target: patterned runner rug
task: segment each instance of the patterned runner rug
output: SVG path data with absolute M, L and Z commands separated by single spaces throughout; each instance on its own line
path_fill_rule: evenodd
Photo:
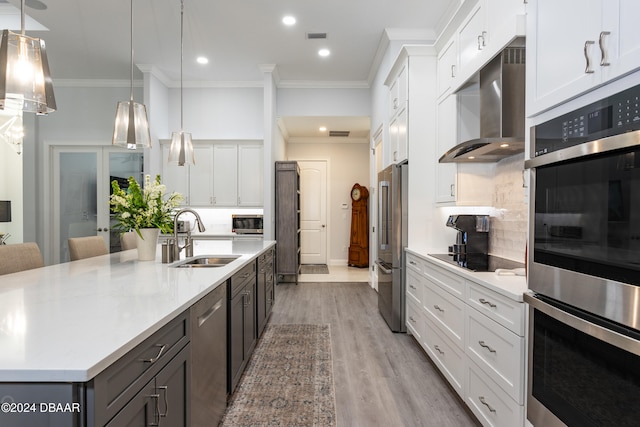
M 330 325 L 277 324 L 273 325 L 268 324 L 238 385 L 220 425 L 228 427 L 243 426 L 336 426 L 335 399 L 331 347 L 331 338 Z
M 303 264 L 300 268 L 300 273 L 303 274 L 329 274 L 329 270 L 327 265 L 313 264 Z

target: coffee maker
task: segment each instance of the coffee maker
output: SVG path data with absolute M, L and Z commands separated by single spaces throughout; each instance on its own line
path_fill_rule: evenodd
M 446 225 L 457 230 L 456 241 L 454 245 L 449 247 L 449 255 L 453 255 L 454 261 L 461 262 L 465 262 L 468 257 L 475 257 L 479 255 L 487 256 L 488 252 L 489 230 L 489 215 L 451 215 L 448 219 Z

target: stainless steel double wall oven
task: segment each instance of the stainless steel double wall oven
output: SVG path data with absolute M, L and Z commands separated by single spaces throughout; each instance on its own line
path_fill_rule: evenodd
M 530 190 L 530 222 L 528 256 L 528 282 L 531 293 L 524 297 L 529 304 L 529 341 L 527 418 L 536 426 L 637 426 L 640 421 L 640 85 L 612 95 L 533 127 L 531 135 L 531 158 L 524 165 L 532 170 Z

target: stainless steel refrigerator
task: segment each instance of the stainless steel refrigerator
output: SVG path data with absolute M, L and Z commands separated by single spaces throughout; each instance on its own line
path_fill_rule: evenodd
M 406 332 L 405 317 L 405 254 L 404 249 L 407 244 L 408 228 L 407 223 L 408 199 L 407 194 L 408 184 L 408 163 L 397 165 L 391 165 L 378 174 L 378 242 L 376 263 L 378 267 L 378 305 L 380 313 L 393 332 Z

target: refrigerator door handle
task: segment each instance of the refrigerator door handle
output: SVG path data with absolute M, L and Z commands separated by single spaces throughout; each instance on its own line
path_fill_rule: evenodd
M 392 274 L 392 270 L 391 269 L 387 269 L 382 263 L 377 260 L 376 259 L 375 263 L 382 271 L 383 273 L 388 274 Z
M 389 208 L 390 202 L 389 198 L 390 194 L 390 181 L 380 181 L 379 184 L 380 187 L 379 192 L 379 228 L 378 226 L 380 250 L 384 250 L 388 249 L 390 244 L 389 237 Z

